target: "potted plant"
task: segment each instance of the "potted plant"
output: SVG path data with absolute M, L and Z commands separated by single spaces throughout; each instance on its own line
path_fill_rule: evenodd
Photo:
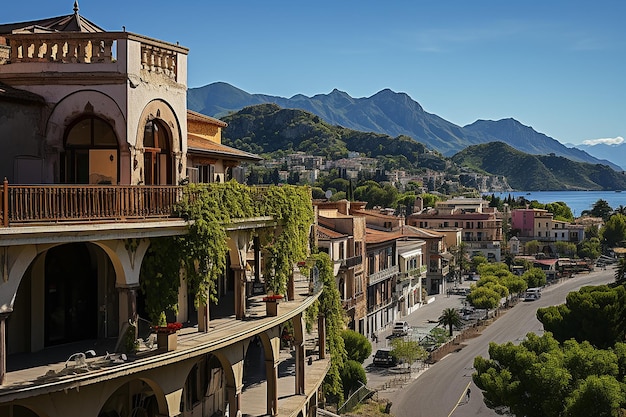
M 177 346 L 177 331 L 182 328 L 182 324 L 178 322 L 171 322 L 161 326 L 154 326 L 153 330 L 157 335 L 157 344 L 159 349 L 164 349 L 168 351 L 176 350 Z
M 275 294 L 269 290 L 267 296 L 263 297 L 262 301 L 266 303 L 266 312 L 267 316 L 278 316 L 278 307 L 280 302 L 284 297 L 280 294 Z

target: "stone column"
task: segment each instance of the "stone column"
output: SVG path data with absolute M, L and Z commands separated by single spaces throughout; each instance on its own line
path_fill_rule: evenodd
M 245 317 L 245 301 L 246 297 L 245 284 L 245 270 L 241 268 L 237 269 L 233 268 L 234 276 L 234 294 L 235 298 L 234 302 L 235 310 L 235 314 L 236 318 L 240 320 Z
M 237 416 L 241 409 L 241 390 L 229 385 L 225 388 L 227 389 L 227 393 L 229 408 L 229 415 L 235 417 Z
M 278 409 L 277 411 L 278 404 L 278 389 L 277 385 L 278 377 L 278 368 L 273 359 L 266 359 L 265 362 L 267 382 L 267 397 L 266 402 L 267 406 L 266 410 L 266 414 L 270 416 L 278 416 Z
M 210 319 L 209 314 L 209 307 L 207 303 L 198 306 L 198 331 L 204 333 L 208 332 L 209 328 L 209 323 Z
M 122 328 L 122 326 L 130 321 L 136 324 L 138 315 L 137 310 L 137 304 L 136 299 L 137 289 L 140 287 L 139 286 L 132 286 L 118 287 L 119 299 L 119 319 L 120 331 Z
M 8 317 L 8 313 L 3 313 L 5 314 L 0 314 L 0 385 L 4 384 L 6 373 L 6 359 L 7 355 L 6 350 L 7 352 L 6 341 L 6 320 Z
M 325 359 L 326 330 L 325 315 L 320 313 L 318 317 L 318 341 L 319 355 L 319 359 Z
M 295 394 L 300 395 L 305 394 L 305 358 L 304 335 L 304 326 L 302 312 L 292 319 L 294 330 L 294 335 L 293 342 L 295 350 Z
M 288 278 L 287 287 L 287 296 L 289 301 L 294 300 L 295 298 L 295 287 L 294 274 L 294 270 L 292 267 L 291 270 L 290 274 Z

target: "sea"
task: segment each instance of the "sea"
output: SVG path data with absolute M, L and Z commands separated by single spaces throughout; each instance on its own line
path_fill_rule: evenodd
M 503 199 L 509 196 L 515 198 L 522 196 L 530 201 L 535 200 L 543 204 L 555 202 L 564 202 L 572 211 L 574 217 L 578 217 L 586 210 L 591 210 L 595 202 L 601 199 L 607 201 L 608 205 L 614 209 L 620 206 L 626 206 L 626 190 L 622 192 L 618 191 L 527 191 L 498 192 L 490 193 L 492 192 L 483 193 L 483 195 L 494 195 Z

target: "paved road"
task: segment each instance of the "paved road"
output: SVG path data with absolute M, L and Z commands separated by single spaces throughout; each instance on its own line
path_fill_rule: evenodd
M 481 392 L 471 381 L 473 371 L 473 361 L 476 356 L 488 357 L 488 344 L 493 341 L 500 344 L 509 341 L 519 341 L 529 332 L 543 334 L 542 324 L 536 319 L 536 308 L 564 303 L 566 294 L 585 285 L 596 285 L 614 280 L 614 268 L 609 268 L 605 270 L 598 270 L 588 274 L 580 274 L 559 284 L 546 288 L 541 299 L 533 302 L 520 303 L 508 311 L 483 331 L 481 336 L 464 342 L 465 347 L 459 351 L 449 355 L 423 372 L 412 382 L 402 389 L 394 392 L 381 393 L 381 397 L 386 397 L 393 402 L 391 413 L 396 417 L 436 417 L 499 416 L 484 405 Z M 431 305 L 440 313 L 445 306 L 436 302 Z M 468 385 L 471 389 L 471 398 L 467 402 L 464 394 Z M 416 320 L 416 313 L 410 316 L 409 321 Z

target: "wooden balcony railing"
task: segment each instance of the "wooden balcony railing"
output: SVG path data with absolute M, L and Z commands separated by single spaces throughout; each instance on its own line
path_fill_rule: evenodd
M 2 203 L 0 214 L 1 225 L 7 227 L 13 224 L 26 224 L 60 222 L 112 221 L 153 218 L 163 218 L 172 217 L 174 204 L 182 197 L 183 186 L 127 186 L 105 185 L 11 185 L 5 180 L 0 191 L 0 199 Z

